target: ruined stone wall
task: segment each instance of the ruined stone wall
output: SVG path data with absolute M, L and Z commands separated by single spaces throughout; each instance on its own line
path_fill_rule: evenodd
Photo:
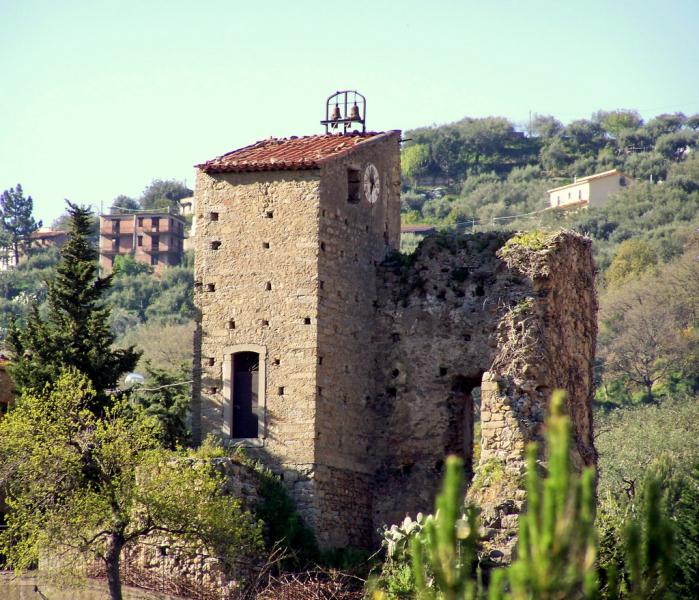
M 542 439 L 542 426 L 551 390 L 562 387 L 569 393 L 568 410 L 574 422 L 576 465 L 594 464 L 596 456 L 591 435 L 592 370 L 596 332 L 595 319 L 594 267 L 589 240 L 568 232 L 536 239 L 536 243 L 501 233 L 466 236 L 441 235 L 426 240 L 410 260 L 397 260 L 382 269 L 383 284 L 378 306 L 379 318 L 375 343 L 377 348 L 377 393 L 373 404 L 378 416 L 377 454 L 381 457 L 375 480 L 374 525 L 399 521 L 406 512 L 430 511 L 441 478 L 444 455 L 451 453 L 462 454 L 475 475 L 468 497 L 482 506 L 495 557 L 506 559 L 516 533 L 517 516 L 525 496 L 521 484 L 526 443 Z M 480 407 L 474 407 L 470 391 L 480 386 Z M 480 421 L 480 439 L 472 439 L 473 420 Z M 472 464 L 474 447 L 479 450 L 479 461 Z
M 381 457 L 376 476 L 374 511 L 375 524 L 398 522 L 407 513 L 433 510 L 434 495 L 442 479 L 444 459 L 447 454 L 460 454 L 471 467 L 474 411 L 471 390 L 480 386 L 483 373 L 488 371 L 497 352 L 496 326 L 509 309 L 531 294 L 531 283 L 509 268 L 495 254 L 508 238 L 508 234 L 496 233 L 470 236 L 436 236 L 425 240 L 407 264 L 398 260 L 383 267 L 379 306 L 379 324 L 374 342 L 378 353 L 375 407 L 378 415 L 377 455 Z

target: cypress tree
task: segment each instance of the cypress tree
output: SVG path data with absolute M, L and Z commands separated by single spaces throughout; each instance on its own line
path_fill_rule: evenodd
M 685 477 L 680 497 L 676 507 L 674 516 L 677 540 L 676 573 L 672 583 L 671 588 L 678 598 L 691 598 L 699 588 L 699 462 L 693 466 L 691 473 Z
M 99 277 L 97 270 L 98 250 L 89 242 L 91 210 L 68 203 L 71 222 L 70 238 L 61 251 L 61 260 L 57 267 L 55 278 L 48 282 L 47 313 L 43 318 L 36 306 L 32 307 L 26 327 L 20 329 L 15 322 L 10 329 L 9 340 L 15 354 L 12 375 L 19 390 L 30 389 L 40 391 L 56 382 L 63 368 L 74 367 L 90 379 L 97 393 L 93 410 L 99 412 L 108 401 L 107 390 L 115 388 L 121 375 L 133 369 L 141 355 L 131 347 L 122 350 L 112 348 L 114 337 L 109 328 L 108 319 L 110 310 L 101 299 L 111 283 L 111 277 Z
M 28 248 L 31 234 L 41 228 L 42 222 L 36 222 L 32 216 L 33 208 L 33 200 L 31 196 L 25 198 L 20 183 L 15 187 L 4 191 L 0 197 L 0 227 L 4 232 L 4 242 L 11 247 L 14 256 L 15 266 L 19 261 L 20 248 Z

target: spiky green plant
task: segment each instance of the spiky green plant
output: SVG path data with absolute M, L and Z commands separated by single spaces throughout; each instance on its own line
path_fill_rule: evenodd
M 591 467 L 577 474 L 570 461 L 571 421 L 563 412 L 565 393 L 557 390 L 552 396 L 550 413 L 546 421 L 547 473 L 544 477 L 537 463 L 538 451 L 535 443 L 527 447 L 527 508 L 520 518 L 519 538 L 513 563 L 509 567 L 491 570 L 487 593 L 481 582 L 477 563 L 478 535 L 475 512 L 472 508 L 463 519 L 463 463 L 458 457 L 449 457 L 442 491 L 436 499 L 436 515 L 412 541 L 411 552 L 418 597 L 422 600 L 473 600 L 486 597 L 490 600 L 562 600 L 570 598 L 609 599 L 627 598 L 633 600 L 666 598 L 672 575 L 673 539 L 672 525 L 664 513 L 660 477 L 652 472 L 645 483 L 641 508 L 626 521 L 621 541 L 624 551 L 623 569 L 619 570 L 615 562 L 607 569 L 605 589 L 600 591 L 597 562 L 598 542 L 594 525 L 595 505 L 595 471 Z M 433 575 L 433 581 L 428 581 L 425 574 L 429 570 Z
M 527 509 L 520 519 L 520 536 L 517 548 L 517 558 L 509 568 L 492 570 L 487 598 L 491 600 L 558 599 L 579 596 L 592 598 L 597 596 L 596 557 L 596 540 L 594 526 L 594 469 L 586 469 L 581 476 L 575 473 L 570 462 L 570 419 L 563 414 L 564 392 L 554 392 L 551 403 L 551 412 L 547 421 L 548 475 L 542 478 L 537 467 L 537 447 L 533 444 L 528 447 Z M 470 600 L 483 597 L 484 590 L 476 569 L 478 540 L 475 511 L 469 509 L 467 519 L 459 518 L 463 510 L 463 462 L 455 457 L 448 457 L 443 489 L 436 502 L 436 517 L 412 543 L 413 568 L 420 599 Z M 427 564 L 434 575 L 434 590 L 428 585 L 424 575 Z
M 446 471 L 442 492 L 437 496 L 435 518 L 427 521 L 419 536 L 413 537 L 411 545 L 411 553 L 418 596 L 421 600 L 430 600 L 438 597 L 447 600 L 472 600 L 478 597 L 480 585 L 475 575 L 477 559 L 478 534 L 475 509 L 469 509 L 463 518 L 464 476 L 463 460 L 455 456 L 449 456 L 446 462 Z M 427 583 L 425 575 L 427 565 L 434 576 L 434 584 L 439 591 L 439 597 Z
M 507 571 L 513 600 L 536 598 L 542 600 L 573 597 L 581 594 L 588 599 L 597 595 L 597 577 L 595 565 L 597 550 L 594 522 L 595 506 L 594 486 L 595 470 L 587 467 L 580 476 L 575 473 L 570 462 L 570 447 L 571 429 L 570 420 L 563 412 L 565 393 L 557 390 L 552 396 L 550 414 L 547 420 L 546 434 L 548 454 L 548 475 L 542 479 L 537 468 L 537 447 L 532 443 L 527 450 L 527 510 L 520 518 L 520 528 L 516 559 Z

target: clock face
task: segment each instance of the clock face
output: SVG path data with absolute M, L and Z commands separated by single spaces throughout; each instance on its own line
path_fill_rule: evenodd
M 380 179 L 378 170 L 371 162 L 365 169 L 363 182 L 365 195 L 368 201 L 373 204 L 378 200 L 380 192 Z

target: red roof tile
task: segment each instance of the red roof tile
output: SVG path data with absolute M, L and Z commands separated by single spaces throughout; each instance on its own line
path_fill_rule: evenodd
M 324 161 L 344 155 L 360 144 L 397 132 L 381 133 L 371 132 L 341 135 L 333 134 L 286 138 L 282 139 L 272 138 L 238 149 L 206 162 L 196 165 L 196 167 L 208 173 L 317 169 Z

